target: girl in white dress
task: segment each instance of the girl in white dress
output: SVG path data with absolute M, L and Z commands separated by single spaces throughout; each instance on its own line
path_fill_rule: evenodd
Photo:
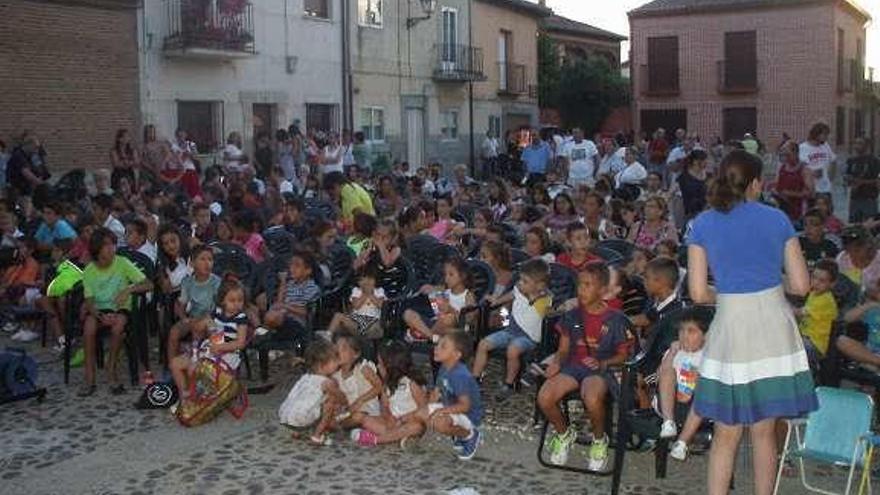
M 415 368 L 410 351 L 407 345 L 399 341 L 391 341 L 379 349 L 379 372 L 385 383 L 380 397 L 381 407 L 381 414 L 365 417 L 362 423 L 362 428 L 352 430 L 351 439 L 362 446 L 373 446 L 381 444 L 400 442 L 402 447 L 407 439 L 420 436 L 425 432 L 425 424 L 416 416 L 416 412 L 427 404 L 427 396 L 424 386 L 425 382 L 423 377 Z
M 340 365 L 333 377 L 347 400 L 347 409 L 339 418 L 340 426 L 344 428 L 353 428 L 361 425 L 364 418 L 368 416 L 374 416 L 380 413 L 379 395 L 382 389 L 382 382 L 377 373 L 375 363 L 362 358 L 362 347 L 359 339 L 349 332 L 339 331 L 333 337 Z
M 331 377 L 339 367 L 339 360 L 335 346 L 324 339 L 314 339 L 305 352 L 305 361 L 309 371 L 298 380 L 280 407 L 279 416 L 281 423 L 297 429 L 315 427 L 309 441 L 316 445 L 329 445 L 329 440 L 325 434 L 334 426 L 336 416 L 346 408 L 347 401 L 336 382 Z M 294 433 L 295 438 L 299 437 L 299 433 Z

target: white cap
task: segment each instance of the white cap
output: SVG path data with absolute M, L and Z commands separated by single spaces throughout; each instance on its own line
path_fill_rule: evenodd
M 285 180 L 280 183 L 279 189 L 281 194 L 294 192 L 294 188 L 292 183 L 287 180 Z
M 222 206 L 217 202 L 213 202 L 209 207 L 210 211 L 216 216 L 220 216 L 223 210 Z

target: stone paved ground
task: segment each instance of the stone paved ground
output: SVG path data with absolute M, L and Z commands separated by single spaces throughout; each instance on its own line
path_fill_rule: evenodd
M 70 387 L 63 386 L 59 364 L 50 353 L 30 344 L 40 362 L 41 382 L 50 389 L 46 400 L 40 404 L 30 401 L 0 406 L 0 494 L 199 494 L 320 493 L 382 494 L 445 493 L 454 488 L 472 487 L 482 494 L 580 493 L 609 494 L 609 479 L 577 475 L 541 468 L 535 458 L 536 436 L 530 422 L 532 395 L 522 394 L 501 407 L 487 397 L 486 440 L 474 460 L 464 463 L 454 458 L 447 442 L 429 437 L 404 450 L 396 447 L 361 449 L 340 438 L 333 446 L 318 448 L 291 439 L 289 432 L 277 424 L 276 411 L 295 376 L 277 361 L 271 373 L 281 384 L 267 395 L 251 395 L 251 407 L 241 421 L 224 414 L 212 423 L 192 430 L 179 426 L 167 411 L 137 411 L 132 406 L 138 395 L 134 390 L 121 397 L 110 397 L 103 382 L 96 396 L 84 400 L 74 397 L 83 372 L 75 369 Z M 705 457 L 693 457 L 687 464 L 671 463 L 668 480 L 654 480 L 652 454 L 629 453 L 623 480 L 623 494 L 704 494 Z M 751 493 L 747 463 L 742 456 L 737 471 L 739 485 L 735 493 Z M 793 479 L 784 481 L 783 494 L 803 493 Z M 9 343 L 3 335 L 0 348 Z M 831 474 L 839 482 L 840 472 Z

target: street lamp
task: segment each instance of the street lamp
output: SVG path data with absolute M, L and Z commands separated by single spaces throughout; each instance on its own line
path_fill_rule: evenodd
M 410 29 L 420 22 L 424 20 L 430 19 L 436 8 L 436 0 L 419 0 L 424 16 L 416 17 L 408 17 L 406 23 L 407 29 Z

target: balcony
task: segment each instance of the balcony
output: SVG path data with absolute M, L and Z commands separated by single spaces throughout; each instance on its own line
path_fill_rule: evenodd
M 727 60 L 722 60 L 717 62 L 718 88 L 718 93 L 725 94 L 748 94 L 759 92 L 758 75 L 758 65 L 757 61 L 752 66 L 740 66 Z
M 528 86 L 526 78 L 526 66 L 523 64 L 519 64 L 508 62 L 498 62 L 499 72 L 499 85 L 498 94 L 504 96 L 518 96 L 527 94 L 528 90 Z
M 483 65 L 483 54 L 481 48 L 465 45 L 437 44 L 434 47 L 434 55 L 435 65 L 433 73 L 434 80 L 440 82 L 457 82 L 480 81 L 486 80 Z
M 165 0 L 167 33 L 164 39 L 163 50 L 166 56 L 200 59 L 221 60 L 249 57 L 255 54 L 252 4 L 245 0 Z
M 640 65 L 639 76 L 639 85 L 641 94 L 648 96 L 663 97 L 678 96 L 680 93 L 678 67 L 659 64 L 654 65 L 646 64 Z

